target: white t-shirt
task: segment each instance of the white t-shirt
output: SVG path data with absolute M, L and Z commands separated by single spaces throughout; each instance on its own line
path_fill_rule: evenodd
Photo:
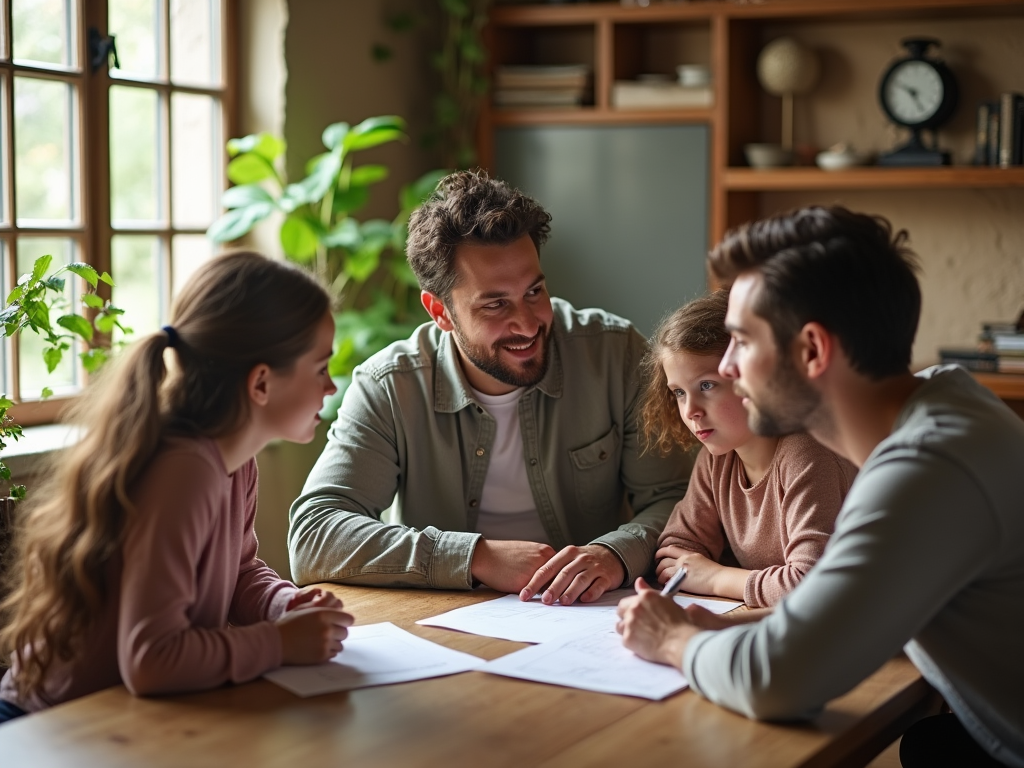
M 473 389 L 474 396 L 496 422 L 495 437 L 481 496 L 477 529 L 486 539 L 531 541 L 550 543 L 537 512 L 526 469 L 518 411 L 518 403 L 525 389 L 520 388 L 506 394 L 494 396 L 485 394 Z

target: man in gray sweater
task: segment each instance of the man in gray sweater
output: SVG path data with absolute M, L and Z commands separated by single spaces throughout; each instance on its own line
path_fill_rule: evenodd
M 923 720 L 906 733 L 900 747 L 903 765 L 1024 765 L 1024 492 L 1024 422 L 958 366 L 934 367 L 913 376 L 908 368 L 922 300 L 905 232 L 894 235 L 887 221 L 836 208 L 810 208 L 747 225 L 727 235 L 709 257 L 716 276 L 732 287 L 726 323 L 733 339 L 719 369 L 743 396 L 751 427 L 759 434 L 778 435 L 803 430 L 861 468 L 839 515 L 833 537 L 814 569 L 773 611 L 749 612 L 746 619 L 718 619 L 698 610 L 685 611 L 639 582 L 639 596 L 621 602 L 619 630 L 626 646 L 645 658 L 680 667 L 695 690 L 717 703 L 754 718 L 783 719 L 807 716 L 857 684 L 903 648 L 927 680 L 941 692 L 953 713 Z

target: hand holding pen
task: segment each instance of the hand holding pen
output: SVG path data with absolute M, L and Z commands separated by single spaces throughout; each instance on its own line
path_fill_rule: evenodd
M 660 594 L 663 597 L 671 597 L 680 591 L 682 583 L 688 573 L 685 567 L 680 567 L 673 575 L 663 588 Z

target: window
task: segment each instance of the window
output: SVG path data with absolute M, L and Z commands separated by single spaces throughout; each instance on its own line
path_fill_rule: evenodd
M 113 302 L 126 310 L 125 320 L 139 335 L 153 331 L 166 321 L 173 296 L 191 272 L 214 251 L 203 233 L 217 216 L 224 183 L 224 148 L 231 95 L 227 36 L 232 0 L 1 0 L 3 13 L 0 17 L 0 279 L 5 296 L 38 255 L 52 253 L 55 263 L 85 261 L 114 274 Z M 0 349 L 0 387 L 21 405 L 17 416 L 24 424 L 52 418 L 60 402 L 29 404 L 48 385 L 58 400 L 80 390 L 84 377 L 76 355 L 66 355 L 59 369 L 47 375 L 35 338 L 24 336 Z M 117 65 L 102 46 L 109 35 L 115 40 Z M 80 286 L 69 280 L 66 299 L 76 303 Z

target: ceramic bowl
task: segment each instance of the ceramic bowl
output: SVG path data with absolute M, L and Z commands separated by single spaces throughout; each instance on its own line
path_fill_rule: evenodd
M 830 171 L 841 170 L 864 164 L 866 157 L 860 153 L 851 151 L 840 152 L 828 151 L 824 151 L 817 154 L 815 160 L 817 165 L 824 170 Z
M 757 143 L 744 145 L 744 151 L 747 161 L 751 167 L 758 169 L 767 169 L 791 165 L 793 161 L 793 151 L 784 149 L 781 145 Z

